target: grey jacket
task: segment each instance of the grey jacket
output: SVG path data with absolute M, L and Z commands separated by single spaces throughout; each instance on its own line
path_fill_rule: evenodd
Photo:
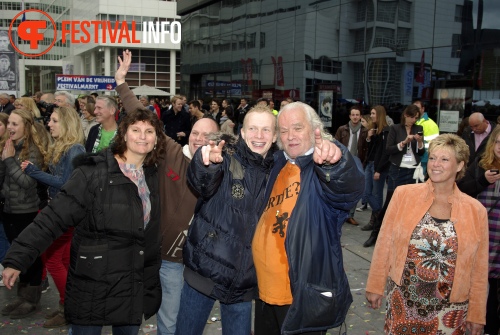
M 37 212 L 39 209 L 39 198 L 37 192 L 37 181 L 26 174 L 21 170 L 19 156 L 22 149 L 23 140 L 15 146 L 15 156 L 0 160 L 0 182 L 2 186 L 1 192 L 4 199 L 5 199 L 4 212 L 8 213 L 17 214 Z M 42 166 L 43 158 L 41 153 L 35 145 L 31 145 L 28 160 L 39 168 Z

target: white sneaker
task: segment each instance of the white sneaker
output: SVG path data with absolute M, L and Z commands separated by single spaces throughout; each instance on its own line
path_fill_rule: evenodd
M 367 209 L 368 205 L 369 204 L 365 204 L 357 208 L 356 209 L 357 212 L 361 212 Z

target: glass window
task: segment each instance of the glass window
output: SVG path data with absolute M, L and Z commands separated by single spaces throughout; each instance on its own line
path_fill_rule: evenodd
M 364 30 L 365 29 L 355 30 L 354 52 L 361 52 L 365 51 L 364 46 L 365 42 L 364 37 Z
M 377 27 L 373 47 L 386 47 L 390 49 L 394 49 L 395 43 L 394 38 L 395 32 L 394 30 L 389 28 Z
M 377 21 L 383 22 L 394 23 L 396 15 L 397 3 L 396 1 L 379 1 L 377 7 Z
M 463 5 L 456 5 L 455 8 L 455 22 L 462 22 Z
M 356 17 L 356 22 L 362 22 L 366 20 L 366 12 L 367 2 L 366 0 L 362 0 L 358 2 Z
M 409 1 L 403 0 L 401 1 L 400 1 L 398 13 L 398 19 L 401 21 L 406 22 L 410 22 L 411 14 L 411 4 Z
M 451 57 L 454 58 L 460 58 L 461 52 L 461 34 L 453 34 L 452 36 Z

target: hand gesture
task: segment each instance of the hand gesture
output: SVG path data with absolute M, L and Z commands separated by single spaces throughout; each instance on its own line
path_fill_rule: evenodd
M 17 278 L 19 277 L 20 271 L 8 267 L 4 269 L 2 274 L 3 280 L 3 282 L 8 289 L 12 289 Z
M 225 141 L 223 140 L 217 145 L 216 146 L 215 141 L 210 140 L 208 145 L 206 145 L 201 148 L 202 152 L 202 158 L 204 165 L 208 166 L 211 163 L 217 164 L 223 162 L 222 150 L 225 144 Z
M 15 155 L 15 150 L 14 145 L 12 139 L 10 139 L 10 138 L 6 141 L 5 146 L 2 152 L 2 160 L 4 160 L 7 158 L 16 156 Z
M 342 154 L 339 148 L 333 143 L 328 140 L 322 138 L 321 134 L 320 129 L 315 129 L 315 145 L 314 149 L 313 158 L 314 162 L 318 164 L 333 164 L 340 160 Z
M 382 301 L 383 296 L 375 293 L 367 292 L 365 294 L 366 298 L 370 305 L 373 309 L 378 309 L 381 307 Z
M 474 323 L 467 321 L 466 323 L 466 327 L 469 332 L 470 335 L 481 335 L 483 330 L 484 325 Z
M 29 164 L 31 164 L 33 163 L 27 160 L 26 160 L 21 163 L 21 168 L 23 172 Z
M 379 180 L 380 178 L 380 173 L 379 172 L 375 172 L 373 176 L 373 180 Z
M 120 65 L 115 74 L 115 78 L 117 86 L 123 84 L 125 81 L 126 76 L 130 67 L 132 59 L 132 54 L 128 49 L 124 51 L 123 52 L 123 60 L 122 58 L 118 56 L 118 60 Z
M 500 173 L 496 172 L 492 172 L 492 170 L 486 170 L 485 173 L 485 177 L 487 181 L 491 184 L 496 182 L 496 181 L 500 179 Z
M 377 129 L 372 129 L 368 130 L 368 137 L 372 137 L 374 134 L 375 136 L 376 130 Z

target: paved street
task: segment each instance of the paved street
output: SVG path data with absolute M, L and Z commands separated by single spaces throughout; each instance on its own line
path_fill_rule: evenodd
M 373 248 L 363 248 L 362 244 L 369 237 L 369 232 L 362 232 L 360 228 L 344 223 L 342 242 L 344 254 L 344 263 L 354 300 L 346 320 L 347 333 L 351 335 L 359 335 L 382 334 L 383 330 L 384 310 L 375 311 L 367 307 L 364 296 L 364 289 L 372 255 Z M 55 329 L 46 329 L 42 327 L 44 320 L 44 315 L 57 306 L 58 295 L 53 282 L 48 292 L 42 295 L 41 306 L 42 310 L 31 317 L 20 320 L 12 320 L 4 316 L 0 316 L 0 334 L 5 335 L 19 334 L 42 335 L 65 334 L 69 331 L 67 327 Z M 208 321 L 204 335 L 221 335 L 221 323 Z M 0 291 L 0 300 L 2 307 L 15 296 L 14 292 L 1 286 Z M 369 210 L 362 212 L 356 212 L 355 219 L 362 225 L 367 222 L 371 213 Z M 148 331 L 147 327 L 156 326 L 156 318 L 144 321 L 142 329 L 144 333 L 155 335 L 157 331 Z M 218 304 L 213 309 L 211 317 L 220 318 Z M 111 334 L 111 327 L 106 327 L 102 334 Z M 338 334 L 338 330 L 330 330 L 329 335 Z

